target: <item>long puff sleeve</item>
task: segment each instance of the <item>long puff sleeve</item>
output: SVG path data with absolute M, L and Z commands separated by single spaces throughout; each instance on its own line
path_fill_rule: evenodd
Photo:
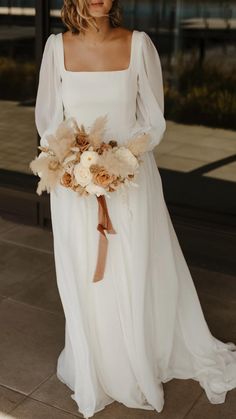
M 40 143 L 41 146 L 47 146 L 48 143 L 46 138 L 48 134 L 53 134 L 59 123 L 63 121 L 63 105 L 61 95 L 61 84 L 60 67 L 59 65 L 56 47 L 56 34 L 51 34 L 47 39 L 44 49 L 40 68 L 38 88 L 37 92 L 35 110 L 35 122 L 37 130 L 41 138 Z
M 140 33 L 140 42 L 137 54 L 138 90 L 136 104 L 136 111 L 137 121 L 141 128 L 137 131 L 141 133 L 145 132 L 150 134 L 150 142 L 148 151 L 153 150 L 160 142 L 166 129 L 166 122 L 164 116 L 164 102 L 163 81 L 161 64 L 158 52 L 154 44 L 149 36 L 146 32 L 142 31 Z

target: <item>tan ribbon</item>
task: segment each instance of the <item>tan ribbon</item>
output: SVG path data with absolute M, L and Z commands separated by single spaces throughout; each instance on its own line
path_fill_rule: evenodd
M 107 253 L 108 245 L 108 241 L 104 230 L 107 230 L 107 233 L 112 234 L 116 234 L 109 216 L 106 202 L 104 194 L 97 197 L 98 205 L 98 222 L 97 229 L 100 233 L 99 242 L 98 255 L 96 268 L 93 279 L 93 282 L 95 282 L 103 279 L 105 268 Z

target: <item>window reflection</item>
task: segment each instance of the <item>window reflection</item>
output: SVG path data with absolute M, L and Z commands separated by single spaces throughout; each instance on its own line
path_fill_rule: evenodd
M 164 141 L 155 149 L 157 161 L 159 167 L 179 172 L 194 174 L 226 181 L 236 181 L 236 92 L 235 88 L 236 80 L 236 1 L 205 1 L 177 0 L 141 1 L 129 2 L 129 13 L 125 16 L 130 23 L 141 30 L 145 30 L 152 38 L 160 53 L 163 71 L 165 95 L 165 116 L 168 121 L 168 127 Z
M 28 164 L 30 157 L 36 155 L 37 139 L 34 122 L 34 108 L 36 85 L 35 44 L 35 2 L 26 0 L 22 1 L 0 1 L 0 112 L 1 116 L 0 133 L 0 168 L 5 169 L 29 173 Z

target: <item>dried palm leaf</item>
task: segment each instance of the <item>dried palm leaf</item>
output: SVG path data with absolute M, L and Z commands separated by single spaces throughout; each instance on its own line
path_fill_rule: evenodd
M 61 122 L 58 126 L 55 132 L 55 136 L 59 138 L 58 139 L 69 136 L 73 136 L 79 129 L 76 119 L 74 117 L 70 117 Z
M 55 187 L 59 180 L 62 174 L 62 169 L 59 163 L 55 158 L 51 158 L 47 156 L 44 156 L 40 158 L 36 157 L 35 159 L 31 161 L 29 166 L 31 170 L 32 170 L 34 174 L 38 174 L 41 178 L 38 184 L 36 192 L 40 196 L 45 189 L 48 193 Z
M 62 162 L 65 157 L 70 153 L 70 149 L 75 143 L 75 135 L 78 129 L 78 125 L 74 117 L 71 117 L 66 120 L 62 121 L 57 128 L 55 133 L 47 136 L 48 147 L 44 151 L 53 151 L 58 160 Z
M 150 136 L 148 133 L 144 133 L 126 142 L 125 146 L 136 156 L 140 155 L 147 150 L 150 140 Z
M 50 135 L 47 140 L 49 145 L 49 147 L 55 154 L 58 160 L 61 162 L 64 160 L 67 155 L 71 153 L 70 147 L 74 144 L 75 139 L 73 135 L 69 136 L 69 135 L 63 137 Z
M 108 150 L 103 153 L 100 157 L 100 159 L 99 164 L 105 168 L 110 174 L 114 174 L 116 176 L 120 176 L 123 178 L 128 176 L 128 174 L 132 173 L 132 170 L 129 164 L 125 161 L 118 158 L 112 151 Z
M 103 137 L 102 139 L 105 130 L 105 126 L 107 122 L 108 114 L 103 115 L 105 116 L 101 116 L 95 119 L 95 120 L 90 128 L 89 133 L 89 140 L 91 145 L 95 148 L 99 147 L 99 146 L 103 140 Z

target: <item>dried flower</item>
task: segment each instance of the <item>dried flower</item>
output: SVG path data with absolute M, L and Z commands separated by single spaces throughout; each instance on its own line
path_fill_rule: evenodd
M 111 145 L 107 144 L 109 143 L 102 142 L 101 144 L 96 150 L 99 155 L 104 154 L 102 153 L 106 150 L 108 150 L 112 148 Z
M 90 168 L 91 173 L 96 173 L 100 171 L 101 167 L 100 165 L 96 164 L 92 164 L 91 163 Z
M 77 146 L 79 146 L 81 152 L 85 151 L 86 150 L 90 147 L 89 136 L 86 132 L 83 125 L 81 125 L 81 129 L 78 132 L 75 137 L 75 142 Z
M 109 173 L 106 169 L 102 167 L 100 170 L 93 174 L 93 179 L 94 183 L 101 186 L 105 188 L 116 179 L 116 176 Z
M 118 145 L 117 141 L 114 140 L 110 140 L 108 144 L 112 147 L 112 148 L 117 146 Z
M 60 166 L 60 164 L 58 160 L 52 159 L 51 159 L 48 164 L 48 168 L 51 170 L 57 170 Z
M 90 167 L 91 164 L 93 164 L 97 163 L 99 157 L 97 152 L 93 151 L 84 151 L 81 156 L 80 159 L 81 164 L 85 167 Z
M 65 172 L 61 178 L 60 181 L 61 184 L 66 187 L 71 187 L 72 185 L 72 178 L 71 174 L 70 174 L 66 172 Z
M 74 170 L 74 176 L 77 183 L 82 186 L 87 186 L 85 185 L 89 184 L 92 179 L 93 176 L 91 172 L 90 171 L 89 167 L 85 167 L 83 164 L 79 163 L 75 165 Z

